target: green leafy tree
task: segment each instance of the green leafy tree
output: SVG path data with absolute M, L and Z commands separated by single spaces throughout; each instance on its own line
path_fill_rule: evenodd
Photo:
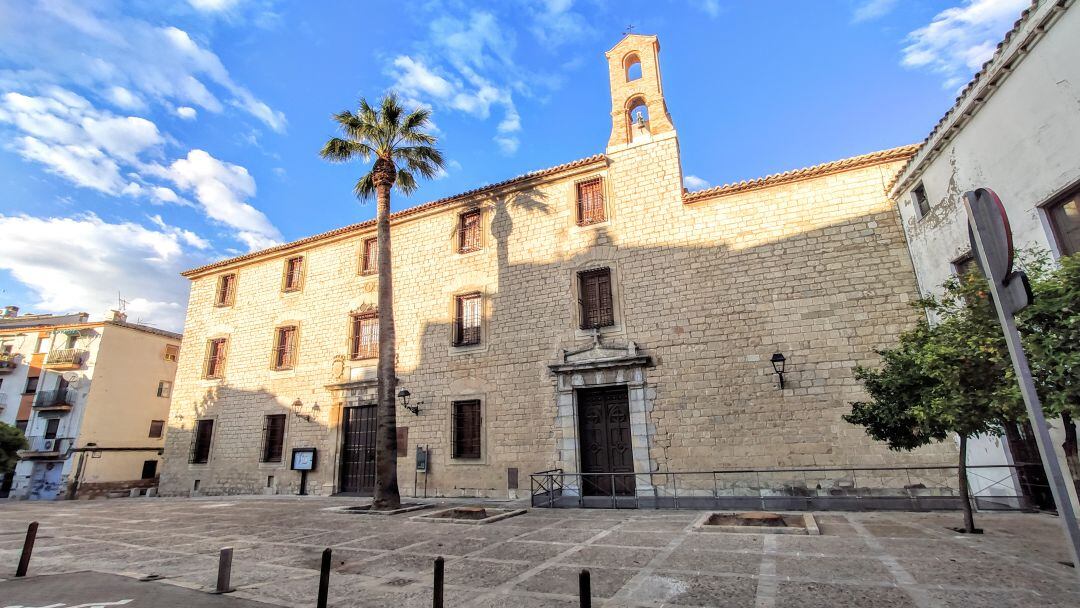
M 953 432 L 959 437 L 959 460 L 958 483 L 964 510 L 964 530 L 971 532 L 975 530 L 966 470 L 967 439 L 980 434 L 1001 432 L 1003 426 L 1023 415 L 1023 406 L 1014 378 L 1004 339 L 984 283 L 977 275 L 946 282 L 944 296 L 922 300 L 917 303 L 935 323 L 923 319 L 912 329 L 902 334 L 896 347 L 881 351 L 882 365 L 879 369 L 857 367 L 854 374 L 864 385 L 871 400 L 852 403 L 852 412 L 843 418 L 850 423 L 864 426 L 871 437 L 887 443 L 893 450 L 909 450 L 945 439 Z
M 391 263 L 390 208 L 391 190 L 395 189 L 407 195 L 417 190 L 417 177 L 435 178 L 443 166 L 443 155 L 435 148 L 436 138 L 424 131 L 430 125 L 430 110 L 420 108 L 406 113 L 395 95 L 387 94 L 376 109 L 362 98 L 356 113 L 346 110 L 332 116 L 344 136 L 331 138 L 321 150 L 321 157 L 334 162 L 344 162 L 359 159 L 365 163 L 374 160 L 370 170 L 357 180 L 353 190 L 360 200 L 377 199 L 379 353 L 378 360 L 378 406 L 376 444 L 376 464 L 373 508 L 378 510 L 393 509 L 400 507 L 396 462 L 396 407 L 395 336 Z
M 24 433 L 15 427 L 4 423 L 0 423 L 0 473 L 10 474 L 18 460 L 17 452 L 28 447 Z

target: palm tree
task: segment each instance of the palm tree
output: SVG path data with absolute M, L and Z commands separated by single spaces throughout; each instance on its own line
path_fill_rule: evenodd
M 378 291 L 379 348 L 377 374 L 378 389 L 375 488 L 372 509 L 387 510 L 400 507 L 396 462 L 396 410 L 395 337 L 391 259 L 390 214 L 390 192 L 395 187 L 406 196 L 417 189 L 416 176 L 432 179 L 443 169 L 443 155 L 434 146 L 437 139 L 423 130 L 429 125 L 431 110 L 418 108 L 406 114 L 393 93 L 385 95 L 377 110 L 361 97 L 357 114 L 346 110 L 332 116 L 344 135 L 329 140 L 320 151 L 322 157 L 334 162 L 344 162 L 358 158 L 366 162 L 374 158 L 372 168 L 355 183 L 354 192 L 359 199 L 368 200 L 374 195 L 377 201 Z

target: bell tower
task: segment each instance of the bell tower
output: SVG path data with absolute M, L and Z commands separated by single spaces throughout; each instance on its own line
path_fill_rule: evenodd
M 606 54 L 609 66 L 609 75 L 612 100 L 612 131 L 607 147 L 607 152 L 650 141 L 657 136 L 674 130 L 663 94 L 659 63 L 659 44 L 656 36 L 650 35 L 628 34 Z

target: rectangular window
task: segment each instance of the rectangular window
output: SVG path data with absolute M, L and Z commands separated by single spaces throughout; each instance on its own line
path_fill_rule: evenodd
M 581 308 L 581 329 L 590 329 L 614 325 L 614 317 L 610 275 L 610 270 L 606 268 L 600 268 L 579 273 L 579 293 Z
M 1080 253 L 1080 189 L 1065 198 L 1048 206 L 1047 211 L 1059 249 L 1063 255 L 1069 255 Z
M 596 178 L 577 183 L 577 224 L 583 226 L 602 222 L 606 220 L 602 178 Z
M 482 298 L 479 292 L 455 296 L 454 346 L 463 346 L 480 344 L 481 338 Z
M 163 436 L 164 422 L 163 420 L 152 420 L 150 425 L 148 437 L 151 438 L 160 438 Z
M 46 420 L 46 426 L 44 434 L 44 439 L 53 439 L 57 437 L 60 418 L 50 418 Z
M 292 369 L 295 365 L 297 350 L 298 328 L 295 326 L 285 326 L 276 328 L 273 356 L 273 369 L 278 370 L 283 370 Z
M 26 394 L 31 394 L 36 393 L 38 385 L 39 380 L 39 376 L 27 377 L 25 388 L 23 392 Z
M 227 338 L 217 338 L 208 341 L 207 357 L 204 372 L 204 377 L 208 379 L 219 379 L 223 377 L 227 352 Z
M 189 458 L 189 462 L 195 464 L 204 464 L 208 462 L 213 434 L 214 420 L 210 419 L 196 421 L 193 436 Z
M 263 433 L 263 446 L 261 462 L 281 462 L 282 458 L 284 437 L 286 418 L 286 414 L 265 415 Z
M 470 458 L 475 459 L 481 457 L 481 426 L 480 401 L 476 400 L 453 401 L 453 458 Z
M 172 381 L 159 381 L 157 389 L 157 397 L 168 398 L 172 395 L 171 394 Z
M 166 345 L 165 348 L 163 357 L 165 361 L 169 361 L 176 362 L 178 359 L 179 349 L 179 345 Z
M 912 191 L 912 198 L 917 208 L 919 218 L 925 217 L 930 211 L 930 203 L 924 187 L 920 182 Z
M 25 434 L 28 424 L 28 420 L 24 419 L 16 420 L 15 426 L 18 430 L 23 432 Z
M 366 275 L 370 275 L 377 272 L 378 264 L 378 243 L 377 238 L 372 237 L 363 240 L 360 267 L 361 274 Z
M 282 291 L 289 292 L 301 290 L 303 267 L 303 256 L 295 256 L 286 260 L 285 264 Z
M 355 313 L 351 315 L 350 348 L 350 359 L 355 360 L 376 358 L 378 354 L 379 326 L 377 312 Z
M 961 278 L 965 277 L 970 273 L 980 274 L 980 271 L 971 252 L 969 252 L 958 258 L 952 262 L 953 269 L 955 275 Z
M 481 213 L 478 209 L 464 213 L 459 216 L 459 253 L 468 253 L 481 249 Z
M 141 479 L 154 479 L 157 475 L 157 468 L 158 460 L 148 460 L 143 463 L 141 475 Z
M 232 306 L 234 302 L 236 281 L 236 277 L 235 273 L 222 275 L 218 278 L 218 282 L 215 301 L 215 305 L 221 307 Z

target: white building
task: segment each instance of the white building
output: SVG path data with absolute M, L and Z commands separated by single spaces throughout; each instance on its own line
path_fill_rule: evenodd
M 983 186 L 995 190 L 1007 210 L 1016 249 L 1036 248 L 1049 252 L 1054 259 L 1080 252 L 1080 12 L 1071 0 L 1037 0 L 1025 11 L 990 60 L 961 93 L 952 109 L 944 116 L 891 186 L 891 194 L 897 201 L 921 291 L 925 294 L 940 294 L 942 284 L 952 275 L 960 272 L 971 260 L 963 193 Z M 1031 445 L 1014 433 L 1011 447 L 1007 438 L 985 438 L 969 444 L 971 464 L 1002 464 L 1016 462 L 1017 455 L 1030 454 Z M 998 471 L 997 478 L 983 470 L 971 481 L 976 491 L 1004 478 L 998 486 L 1011 492 L 1020 481 Z M 1062 420 L 1050 420 L 1054 442 L 1064 467 Z

